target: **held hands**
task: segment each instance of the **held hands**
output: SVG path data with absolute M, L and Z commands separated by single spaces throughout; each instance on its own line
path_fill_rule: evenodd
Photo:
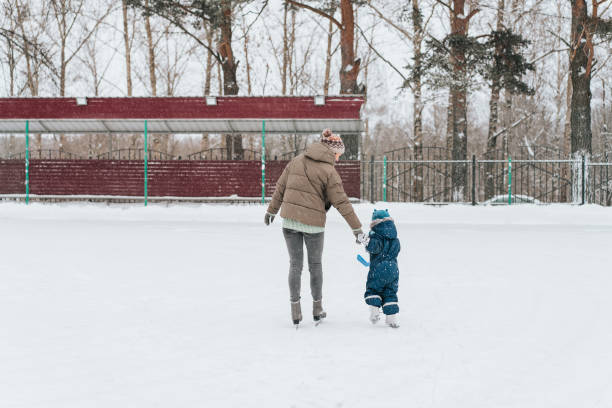
M 264 219 L 264 221 L 265 225 L 269 226 L 273 221 L 275 217 L 275 215 L 270 213 L 266 212 Z
M 366 236 L 361 229 L 360 229 L 356 231 L 353 231 L 356 241 L 357 244 L 364 244 L 364 243 L 366 239 L 369 241 L 369 237 Z
M 358 242 L 363 245 L 367 247 L 368 244 L 370 240 L 369 235 L 362 233 L 357 237 Z

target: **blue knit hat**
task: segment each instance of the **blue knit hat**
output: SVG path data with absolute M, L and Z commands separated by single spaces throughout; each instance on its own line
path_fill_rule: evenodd
M 388 209 L 382 210 L 378 210 L 374 209 L 372 216 L 372 221 L 379 219 L 390 218 L 390 213 L 389 215 Z

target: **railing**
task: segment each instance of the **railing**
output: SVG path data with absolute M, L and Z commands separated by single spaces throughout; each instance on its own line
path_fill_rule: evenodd
M 588 202 L 605 206 L 612 206 L 612 162 L 605 161 L 607 162 L 589 162 L 586 167 L 587 171 L 585 183 L 587 187 L 586 195 L 587 195 L 586 199 Z
M 205 150 L 199 152 L 193 153 L 187 155 L 187 160 L 261 160 L 261 152 L 256 150 L 248 149 L 243 149 L 241 154 L 234 152 L 233 158 L 227 148 L 212 148 Z
M 144 149 L 140 148 L 125 148 L 123 149 L 119 149 L 99 154 L 96 157 L 96 159 L 101 160 L 144 160 Z M 149 160 L 171 160 L 180 159 L 180 156 L 174 156 L 170 154 L 156 150 L 148 149 L 147 153 Z
M 62 150 L 50 149 L 38 149 L 34 150 L 30 150 L 30 159 L 35 159 L 52 160 L 59 159 L 63 160 L 67 159 L 72 160 L 84 159 L 87 157 L 73 153 Z M 25 160 L 25 151 L 7 155 L 9 160 Z
M 151 149 L 148 149 L 148 160 L 242 160 L 257 161 L 261 160 L 261 151 L 250 149 L 243 149 L 241 153 L 235 153 L 232 157 L 226 148 L 211 148 L 183 156 L 179 155 L 174 155 L 164 152 Z M 61 159 L 85 159 L 108 160 L 144 160 L 144 148 L 123 148 L 97 154 L 92 157 L 81 155 L 60 150 L 46 149 L 30 151 L 30 159 L 44 159 L 48 160 Z M 289 160 L 304 152 L 303 148 L 297 150 L 274 155 L 267 155 L 274 160 Z M 20 153 L 9 154 L 7 159 L 12 160 L 24 160 L 25 152 L 18 152 Z
M 483 159 L 477 160 L 475 156 L 468 160 L 396 160 L 385 156 L 381 159 L 371 158 L 361 164 L 361 197 L 373 202 L 380 201 L 445 203 L 456 202 L 477 204 L 484 203 L 488 204 L 530 202 L 535 203 L 594 203 L 608 206 L 612 205 L 612 162 L 605 161 L 595 162 L 583 157 L 576 159 L 549 159 L 537 160 Z M 457 173 L 461 175 L 458 182 L 455 177 Z

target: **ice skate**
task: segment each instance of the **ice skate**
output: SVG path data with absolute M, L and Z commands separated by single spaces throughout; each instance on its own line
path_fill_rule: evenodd
M 326 318 L 326 312 L 323 310 L 322 305 L 322 300 L 317 300 L 319 301 L 313 301 L 313 318 L 315 322 L 315 326 L 319 325 L 322 319 Z
M 369 319 L 372 324 L 376 324 L 380 319 L 380 308 L 377 306 L 371 306 L 370 304 L 369 309 L 370 312 Z
M 291 302 L 291 312 L 293 324 L 294 324 L 296 329 L 299 327 L 299 323 L 301 322 L 302 318 L 301 305 L 299 300 L 295 302 Z
M 386 315 L 386 324 L 391 327 L 394 328 L 399 328 L 399 315 L 397 312 L 396 314 L 390 315 Z

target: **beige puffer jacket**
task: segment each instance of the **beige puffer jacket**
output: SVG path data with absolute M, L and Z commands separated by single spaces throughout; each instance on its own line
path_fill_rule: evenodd
M 267 211 L 271 214 L 277 214 L 281 208 L 281 217 L 291 219 L 308 225 L 325 227 L 326 215 L 325 203 L 329 203 L 337 209 L 353 230 L 361 229 L 361 224 L 353 209 L 343 188 L 341 178 L 334 167 L 335 155 L 329 148 L 320 142 L 316 142 L 309 147 L 306 152 L 294 158 L 285 168 L 276 185 L 275 191 Z

